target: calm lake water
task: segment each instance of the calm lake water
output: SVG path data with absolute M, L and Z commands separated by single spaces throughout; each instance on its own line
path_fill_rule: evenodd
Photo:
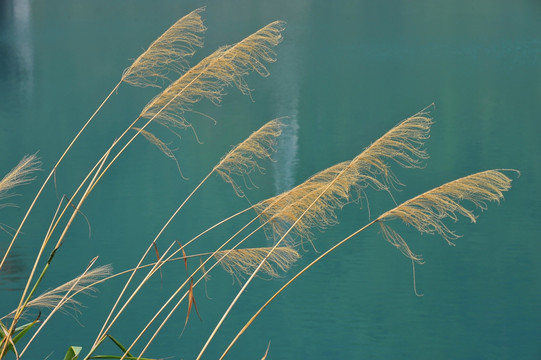
M 177 206 L 228 150 L 264 123 L 279 116 L 289 116 L 288 125 L 279 142 L 274 163 L 265 163 L 266 175 L 253 177 L 257 187 L 247 195 L 253 203 L 288 189 L 333 164 L 352 158 L 401 120 L 430 105 L 434 121 L 427 147 L 430 157 L 423 170 L 393 168 L 405 186 L 394 195 L 398 203 L 448 181 L 485 169 L 512 168 L 522 171 L 500 205 L 491 204 L 474 225 L 463 219 L 451 226 L 461 237 L 452 248 L 438 236 L 421 236 L 410 228 L 396 226 L 415 252 L 422 254 L 427 263 L 416 267 L 416 286 L 422 297 L 414 294 L 411 262 L 383 240 L 377 229 L 369 229 L 346 244 L 304 275 L 270 305 L 238 343 L 228 358 L 260 359 L 269 345 L 268 359 L 541 359 L 541 242 L 540 215 L 541 207 L 541 121 L 541 2 L 500 0 L 340 1 L 295 0 L 255 1 L 0 0 L 0 172 L 5 175 L 24 155 L 38 152 L 44 171 L 37 173 L 35 183 L 17 189 L 20 196 L 8 199 L 20 207 L 0 208 L 0 222 L 5 229 L 17 227 L 31 199 L 70 140 L 120 78 L 123 68 L 178 18 L 205 4 L 206 44 L 190 62 L 194 64 L 221 45 L 234 43 L 278 18 L 287 22 L 283 43 L 277 49 L 278 61 L 269 66 L 271 77 L 248 76 L 252 99 L 231 88 L 219 107 L 204 101 L 194 108 L 216 120 L 216 124 L 198 113 L 188 114 L 202 144 L 197 143 L 192 132 L 183 132 L 180 139 L 156 127 L 156 132 L 173 147 L 187 181 L 181 179 L 175 163 L 143 140 L 136 141 L 93 192 L 70 231 L 40 290 L 54 287 L 82 272 L 92 258 L 99 256 L 98 264 L 112 264 L 117 272 L 135 265 L 145 248 Z M 101 154 L 158 91 L 122 86 L 56 174 L 56 187 L 49 185 L 0 275 L 0 314 L 5 314 L 15 306 L 58 201 L 57 196 L 70 195 Z M 193 311 L 185 331 L 186 305 L 180 308 L 145 356 L 194 359 L 240 286 L 219 268 L 205 285 L 194 289 L 201 322 Z M 119 279 L 102 284 L 94 297 L 81 297 L 85 307 L 76 318 L 60 313 L 47 325 L 24 356 L 29 359 L 61 358 L 70 344 L 88 349 L 123 283 Z M 215 176 L 201 189 L 163 235 L 158 246 L 162 252 L 176 239 L 183 243 L 216 222 L 246 207 L 246 201 L 235 197 L 231 187 Z M 186 277 L 183 263 L 170 265 L 146 287 L 110 334 L 128 345 L 160 304 Z M 204 358 L 215 359 L 257 308 L 289 278 L 317 255 L 309 245 L 297 265 L 281 279 L 254 281 L 219 331 Z M 316 235 L 314 245 L 319 253 L 370 221 L 366 208 L 353 203 L 339 212 L 340 224 Z M 249 220 L 249 216 L 223 226 L 185 251 L 193 255 L 211 249 Z M 394 206 L 391 199 L 383 193 L 369 192 L 371 218 Z M 261 233 L 253 239 L 253 246 L 270 244 Z M 2 253 L 10 240 L 9 234 L 1 232 L 0 239 Z M 105 344 L 102 353 L 119 354 L 113 345 Z M 196 268 L 197 259 L 187 265 Z

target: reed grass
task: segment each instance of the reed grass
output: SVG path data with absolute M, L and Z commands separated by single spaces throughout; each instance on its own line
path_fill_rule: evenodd
M 197 133 L 189 117 L 198 102 L 205 98 L 216 104 L 220 103 L 227 87 L 234 87 L 248 97 L 251 91 L 245 77 L 251 72 L 264 77 L 269 76 L 268 64 L 276 61 L 275 47 L 281 42 L 285 24 L 276 20 L 235 44 L 221 47 L 192 67 L 187 61 L 203 44 L 204 25 L 201 16 L 204 9 L 200 8 L 181 18 L 153 42 L 122 74 L 121 79 L 84 125 L 57 161 L 29 206 L 0 263 L 1 268 L 38 200 L 58 167 L 82 134 L 91 123 L 101 109 L 123 82 L 138 87 L 166 87 L 148 102 L 137 117 L 115 139 L 94 164 L 88 164 L 88 172 L 71 195 L 61 199 L 48 216 L 52 216 L 50 224 L 44 235 L 17 307 L 0 318 L 0 360 L 12 351 L 17 359 L 22 357 L 30 346 L 39 347 L 38 335 L 58 311 L 78 311 L 81 304 L 80 296 L 94 289 L 102 283 L 123 275 L 127 276 L 111 308 L 104 312 L 104 320 L 91 346 L 83 352 L 81 347 L 66 343 L 67 358 L 105 358 L 140 359 L 181 305 L 186 308 L 185 329 L 194 310 L 199 316 L 195 290 L 217 268 L 221 268 L 243 284 L 202 347 L 196 359 L 200 359 L 239 299 L 256 277 L 274 278 L 288 275 L 301 255 L 304 242 L 314 242 L 317 233 L 339 224 L 339 210 L 351 203 L 369 203 L 368 196 L 371 192 L 394 198 L 395 189 L 404 185 L 393 173 L 392 166 L 421 169 L 428 157 L 424 146 L 432 125 L 430 106 L 399 123 L 353 158 L 322 170 L 288 191 L 258 202 L 219 221 L 188 241 L 162 239 L 164 232 L 198 191 L 202 191 L 209 178 L 215 174 L 233 187 L 232 195 L 247 198 L 253 172 L 264 172 L 264 162 L 272 161 L 276 141 L 284 125 L 280 119 L 271 120 L 234 147 L 215 164 L 164 223 L 133 268 L 111 275 L 110 265 L 95 266 L 97 257 L 74 279 L 37 295 L 50 267 L 56 264 L 55 257 L 73 222 L 81 213 L 83 206 L 101 180 L 140 134 L 180 167 L 173 149 L 150 130 L 153 124 L 161 125 L 174 132 L 190 129 Z M 398 219 L 422 233 L 438 234 L 450 244 L 458 237 L 444 219 L 457 221 L 460 215 L 475 223 L 477 214 L 462 203 L 467 202 L 484 211 L 489 202 L 499 202 L 512 185 L 504 170 L 495 169 L 478 173 L 452 181 L 417 196 L 385 212 L 327 250 L 293 276 L 252 316 L 223 353 L 222 359 L 264 309 L 297 278 L 333 251 L 375 224 L 379 225 L 384 238 L 411 260 L 421 263 L 423 258 L 412 252 L 407 243 L 389 223 Z M 125 310 L 146 287 L 150 279 L 172 261 L 183 261 L 186 272 L 185 280 L 157 303 L 158 311 L 140 311 L 147 323 L 126 347 L 113 336 L 116 324 L 122 321 Z M 0 202 L 12 195 L 12 188 L 32 181 L 31 174 L 41 167 L 35 154 L 26 157 L 0 181 Z M 207 239 L 211 232 L 234 218 L 232 235 L 220 234 L 221 242 L 216 246 Z M 99 354 L 105 341 L 111 340 L 118 349 L 118 354 L 110 355 Z M 262 231 L 274 245 L 246 246 L 247 241 L 255 242 Z M 205 253 L 189 253 L 195 241 L 210 247 Z M 188 266 L 188 258 L 199 258 L 199 266 Z M 43 320 L 33 309 L 48 313 Z M 44 265 L 42 260 L 47 250 L 50 254 Z M 22 320 L 29 317 L 34 320 L 21 325 Z M 267 346 L 263 359 L 270 352 Z

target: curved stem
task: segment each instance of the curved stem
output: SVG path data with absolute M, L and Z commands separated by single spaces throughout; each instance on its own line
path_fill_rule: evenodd
M 199 271 L 220 251 L 237 236 L 261 216 L 261 214 L 259 214 L 234 234 L 208 257 L 188 278 L 170 297 L 147 324 L 137 337 L 132 343 L 128 349 L 129 350 L 138 342 L 141 337 L 161 313 L 173 300 L 193 276 Z M 197 286 L 197 284 L 231 252 L 243 243 L 272 220 L 272 218 L 266 221 L 246 236 L 230 249 L 226 251 L 224 255 L 215 263 L 194 283 L 193 287 Z M 185 298 L 187 294 L 187 292 L 170 311 L 147 343 L 145 347 L 140 354 L 139 357 L 141 357 L 162 328 Z M 284 194 L 281 195 L 267 207 L 270 208 L 273 206 L 283 198 Z M 255 205 L 245 210 L 252 209 Z M 172 254 L 172 256 L 176 254 L 176 252 Z
M 326 251 L 318 257 L 305 267 L 285 284 L 273 295 L 265 303 L 252 317 L 243 327 L 231 342 L 219 359 L 222 360 L 227 354 L 240 337 L 253 322 L 268 305 L 295 280 L 314 265 L 333 251 L 340 246 L 367 228 L 373 225 L 378 220 L 376 219 L 371 222 L 360 229 L 356 231 Z
M 165 224 L 160 230 L 148 247 L 139 261 L 123 288 L 105 321 L 96 339 L 95 344 L 111 327 L 131 300 L 137 293 L 146 281 L 141 282 L 139 285 L 131 295 L 123 306 L 118 312 L 109 325 L 107 325 L 120 301 L 136 272 L 155 243 L 171 222 L 187 202 L 201 186 L 202 186 L 215 170 L 215 167 L 187 197 L 170 217 Z
M 38 334 L 43 328 L 49 320 L 54 314 L 59 309 L 65 304 L 71 291 L 76 287 L 78 283 L 90 269 L 96 261 L 98 257 L 95 257 L 89 264 L 86 268 L 84 272 L 80 275 L 70 288 L 64 295 L 44 321 L 43 321 L 39 327 L 34 333 L 23 349 L 19 355 L 19 357 L 23 357 L 22 356 Z
M 109 99 L 117 90 L 124 80 L 122 78 L 106 97 L 79 131 L 64 151 L 43 183 L 26 212 L 9 245 L 0 263 L 0 269 L 2 268 L 5 261 L 23 227 L 26 222 L 38 199 L 40 197 L 51 178 L 55 173 L 58 167 L 75 143 L 97 114 Z M 45 248 L 46 242 L 43 242 L 39 251 L 20 299 L 18 310 L 6 335 L 6 339 L 11 336 L 16 326 L 18 320 L 24 309 L 23 303 L 40 259 Z M 0 359 L 4 357 L 7 347 L 7 340 L 0 350 Z
M 253 272 L 239 291 L 233 300 L 228 308 L 224 313 L 222 317 L 214 329 L 201 350 L 196 360 L 200 359 L 218 330 L 221 326 L 225 319 L 229 314 L 231 310 L 247 287 L 253 279 L 257 273 L 272 253 L 281 243 L 293 229 L 296 225 L 304 216 L 314 205 L 331 187 L 344 172 L 349 169 L 353 161 L 348 166 L 343 169 L 322 191 L 304 211 L 290 227 L 281 237 Z
M 80 136 L 88 126 L 93 119 L 112 95 L 116 92 L 123 81 L 122 78 L 113 89 L 102 102 L 92 115 L 83 126 L 76 135 L 60 157 L 47 177 L 33 200 L 14 235 L 0 263 L 0 269 L 1 269 L 12 247 L 35 204 L 41 195 L 49 181 L 56 171 L 58 167 Z
M 136 271 L 143 267 L 141 264 L 153 245 L 180 210 L 192 196 L 197 191 L 216 169 L 221 163 L 221 161 L 201 182 L 183 202 L 177 209 L 162 228 L 146 250 L 145 252 L 139 261 L 137 266 L 131 270 L 131 275 L 117 299 L 95 341 L 96 347 L 104 333 L 108 331 L 116 320 L 142 287 L 155 272 L 160 269 L 163 264 L 169 261 L 179 252 L 194 241 L 220 225 L 252 209 L 254 206 L 249 207 L 232 215 L 227 218 L 222 220 L 199 234 L 190 240 L 181 248 L 172 253 L 167 259 L 156 262 L 149 272 L 130 296 L 108 325 L 106 324 L 112 316 L 114 310 L 118 305 L 122 296 L 124 294 Z M 247 224 L 243 229 L 257 219 L 257 217 Z M 95 349 L 94 345 L 89 353 L 90 355 Z M 201 254 L 213 256 L 214 252 L 212 253 Z M 193 273 L 196 273 L 201 268 L 199 268 Z M 152 320 L 145 329 L 152 323 Z M 181 288 L 186 284 L 182 284 L 180 288 Z M 156 316 L 162 311 L 160 310 Z M 175 295 L 179 293 L 176 291 Z M 168 301 L 164 307 L 169 303 Z M 204 265 L 208 260 L 203 263 Z

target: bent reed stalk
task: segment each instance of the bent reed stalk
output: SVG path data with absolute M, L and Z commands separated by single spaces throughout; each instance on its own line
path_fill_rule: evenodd
M 450 218 L 454 221 L 458 220 L 457 214 L 461 214 L 472 221 L 476 222 L 476 217 L 471 210 L 466 209 L 460 202 L 468 201 L 481 210 L 487 210 L 487 201 L 493 201 L 499 203 L 503 197 L 503 193 L 511 188 L 511 179 L 501 171 L 511 171 L 520 174 L 517 170 L 511 169 L 500 170 L 496 169 L 473 174 L 450 182 L 428 191 L 409 200 L 382 214 L 377 218 L 343 239 L 319 256 L 295 275 L 263 304 L 237 334 L 221 356 L 220 360 L 224 358 L 240 337 L 270 303 L 293 282 L 304 273 L 332 252 L 368 228 L 377 223 L 386 226 L 384 222 L 399 218 L 406 224 L 414 227 L 421 233 L 433 234 L 437 233 L 449 243 L 449 236 L 458 236 L 443 223 L 443 219 Z M 394 236 L 390 239 L 385 232 L 383 237 L 397 248 L 405 255 L 415 261 L 420 259 L 412 253 L 407 244 L 398 233 L 393 232 Z
M 153 78 L 159 77 L 163 78 L 163 72 L 172 65 L 174 69 L 180 70 L 179 61 L 185 61 L 185 57 L 193 55 L 195 47 L 202 47 L 202 37 L 198 35 L 206 30 L 199 14 L 204 8 L 200 8 L 181 18 L 161 36 L 150 45 L 148 49 L 144 52 L 124 71 L 120 80 L 102 102 L 76 135 L 60 157 L 45 180 L 28 209 L 13 237 L 0 263 L 1 269 L 14 243 L 27 220 L 38 199 L 58 167 L 82 134 L 105 104 L 118 89 L 123 82 L 138 86 L 150 85 Z M 19 308 L 21 308 L 27 291 L 47 242 L 43 241 L 27 283 L 21 297 Z M 16 315 L 8 334 L 12 333 L 16 325 L 18 316 Z M 7 340 L 0 350 L 0 358 L 2 358 L 7 345 Z M 168 62 L 164 64 L 163 58 L 171 58 Z M 176 58 L 175 62 L 170 60 Z
M 224 156 L 216 166 L 211 170 L 178 207 L 169 218 L 149 245 L 135 268 L 136 269 L 141 265 L 147 255 L 165 230 L 189 200 L 203 185 L 208 180 L 212 174 L 216 172 L 223 177 L 227 176 L 226 181 L 232 185 L 236 193 L 239 194 L 239 187 L 235 183 L 231 175 L 249 175 L 249 171 L 255 168 L 260 168 L 253 158 L 269 158 L 274 145 L 274 139 L 281 134 L 281 127 L 284 125 L 277 119 L 269 122 L 252 134 L 245 140 L 232 149 L 228 154 Z M 146 277 L 139 284 L 113 319 L 109 325 L 108 322 L 135 274 L 136 270 L 131 275 L 120 293 L 94 343 L 97 344 L 103 336 L 118 318 L 127 305 L 139 291 L 144 284 L 157 269 L 159 261 L 154 268 L 150 270 Z M 213 226 L 190 241 L 171 255 L 172 257 L 186 246 L 201 236 L 214 227 Z M 242 161 L 249 160 L 246 167 L 241 167 Z
M 256 276 L 278 277 L 287 272 L 300 256 L 297 250 L 306 241 L 315 241 L 315 230 L 322 231 L 339 223 L 338 210 L 353 202 L 367 200 L 367 188 L 388 193 L 393 197 L 393 190 L 402 184 L 392 172 L 391 162 L 406 168 L 420 168 L 428 157 L 424 148 L 432 123 L 428 107 L 399 123 L 351 160 L 342 162 L 321 171 L 290 190 L 259 202 L 218 222 L 188 241 L 171 241 L 165 251 L 160 254 L 156 243 L 184 207 L 214 173 L 231 186 L 236 196 L 248 198 L 241 182 L 249 183 L 251 174 L 263 170 L 261 160 L 272 160 L 276 137 L 280 136 L 283 125 L 280 118 L 268 122 L 222 157 L 181 203 L 158 232 L 133 268 L 110 276 L 108 266 L 93 268 L 95 258 L 86 268 L 83 274 L 64 284 L 36 296 L 37 290 L 65 239 L 73 222 L 97 184 L 140 134 L 175 162 L 182 176 L 174 151 L 149 129 L 154 122 L 174 132 L 192 129 L 197 139 L 195 128 L 185 115 L 191 112 L 197 113 L 193 106 L 204 98 L 219 105 L 228 86 L 235 87 L 244 95 L 252 94 L 245 77 L 252 71 L 263 77 L 270 75 L 266 65 L 276 60 L 275 48 L 282 40 L 284 22 L 276 20 L 235 44 L 221 47 L 190 68 L 187 60 L 203 43 L 202 35 L 206 29 L 201 18 L 203 7 L 181 18 L 151 44 L 122 74 L 121 79 L 73 139 L 52 169 L 29 207 L 0 263 L 0 269 L 41 194 L 63 160 L 90 123 L 123 82 L 139 87 L 159 87 L 171 81 L 170 85 L 150 100 L 137 117 L 112 143 L 86 175 L 71 196 L 60 200 L 41 245 L 17 307 L 0 319 L 0 360 L 12 349 L 17 358 L 22 357 L 55 313 L 81 305 L 74 297 L 120 275 L 129 275 L 101 326 L 93 343 L 84 358 L 141 358 L 164 327 L 183 303 L 187 309 L 183 332 L 187 325 L 193 307 L 199 315 L 193 290 L 219 265 L 235 279 L 246 279 L 200 350 L 197 359 L 201 358 L 240 297 Z M 382 214 L 320 255 L 289 280 L 259 309 L 237 334 L 220 358 L 225 356 L 238 339 L 270 303 L 296 279 L 337 248 L 374 224 L 379 223 L 383 237 L 411 260 L 421 262 L 421 257 L 413 253 L 406 242 L 389 224 L 395 218 L 423 233 L 440 234 L 450 245 L 458 236 L 444 224 L 443 219 L 457 220 L 459 213 L 475 223 L 476 215 L 460 203 L 467 200 L 483 211 L 491 200 L 498 202 L 510 188 L 511 180 L 499 169 L 474 174 L 440 186 L 415 197 Z M 109 334 L 120 317 L 152 276 L 168 263 L 183 259 L 187 278 L 174 289 L 165 301 L 160 300 L 159 309 L 148 314 L 150 319 L 126 348 Z M 246 213 L 254 209 L 255 215 L 237 227 L 233 234 L 222 239 L 207 252 L 187 255 L 186 248 L 221 225 Z M 28 156 L 11 172 L 0 181 L 0 200 L 6 198 L 13 187 L 28 182 L 30 173 L 40 166 L 35 156 Z M 18 322 L 34 308 L 49 309 L 49 313 L 19 352 L 16 347 L 17 343 L 38 321 L 17 327 Z M 60 233 L 46 263 L 37 279 L 33 278 L 46 248 L 56 231 Z M 108 336 L 122 352 L 121 356 L 95 354 Z M 273 245 L 240 247 L 262 230 Z M 159 324 L 136 357 L 130 352 L 155 323 Z M 187 259 L 199 257 L 199 264 L 190 274 Z M 157 262 L 145 262 L 153 247 L 156 252 Z M 148 270 L 138 282 L 134 282 L 135 273 L 143 269 Z M 65 225 L 59 226 L 70 209 L 74 208 Z M 10 318 L 9 328 L 1 322 Z M 173 81 L 169 78 L 172 74 L 179 77 Z
M 149 117 L 149 119 L 137 132 L 117 153 L 97 178 L 95 185 L 116 160 L 141 132 L 155 119 L 162 119 L 162 124 L 168 127 L 187 128 L 192 126 L 183 117 L 183 113 L 190 110 L 189 104 L 195 103 L 205 97 L 214 102 L 219 102 L 223 95 L 223 90 L 226 86 L 234 85 L 245 94 L 249 94 L 249 89 L 243 78 L 249 70 L 254 70 L 264 77 L 270 75 L 262 62 L 275 62 L 274 51 L 270 48 L 277 45 L 282 41 L 281 33 L 285 27 L 283 22 L 277 21 L 270 24 L 236 44 L 228 47 L 223 47 L 210 56 L 204 59 L 152 100 L 143 110 L 141 114 L 130 127 L 127 131 L 141 118 Z M 212 173 L 212 171 L 188 197 L 168 222 L 167 225 L 180 209 L 199 188 Z M 174 108 L 175 117 L 171 116 L 170 107 Z M 106 324 L 112 314 L 113 309 L 105 322 Z M 95 344 L 100 340 L 98 335 Z M 148 246 L 147 254 L 152 246 Z M 105 325 L 100 334 L 104 333 Z M 120 296 L 125 292 L 125 287 Z
M 422 160 L 427 158 L 427 154 L 423 149 L 423 141 L 428 138 L 428 134 L 432 121 L 423 110 L 419 113 L 401 122 L 371 145 L 339 171 L 336 176 L 328 181 L 321 192 L 315 194 L 315 198 L 309 198 L 309 203 L 297 213 L 295 220 L 275 244 L 273 248 L 254 271 L 239 291 L 227 309 L 202 348 L 196 360 L 200 359 L 231 310 L 247 287 L 272 253 L 304 218 L 308 214 L 307 218 L 311 218 L 311 214 L 316 214 L 315 221 L 334 216 L 333 208 L 342 206 L 350 200 L 351 187 L 357 186 L 361 188 L 371 186 L 379 190 L 388 190 L 386 184 L 399 183 L 384 160 L 391 159 L 403 167 L 419 167 Z M 343 183 L 341 182 L 344 178 L 348 179 Z
M 193 103 L 198 101 L 203 97 L 210 97 L 215 103 L 222 98 L 222 89 L 226 86 L 234 84 L 245 94 L 249 91 L 243 79 L 248 70 L 252 69 L 264 76 L 269 75 L 262 61 L 271 62 L 275 60 L 274 53 L 270 47 L 275 46 L 281 41 L 281 32 L 283 28 L 283 22 L 274 22 L 265 27 L 237 44 L 226 48 L 224 47 L 202 62 L 204 66 L 197 66 L 191 69 L 149 103 L 141 114 L 111 146 L 108 153 L 130 129 L 143 117 L 149 117 L 149 119 L 137 132 L 117 153 L 96 178 L 89 188 L 89 193 L 111 166 L 140 133 L 170 105 L 176 101 L 176 107 L 180 103 Z M 186 74 L 195 75 L 187 81 L 181 81 L 186 78 Z M 195 92 L 190 92 L 192 86 L 197 88 Z M 25 294 L 25 291 L 21 300 L 21 305 Z M 63 237 L 67 229 L 62 234 Z

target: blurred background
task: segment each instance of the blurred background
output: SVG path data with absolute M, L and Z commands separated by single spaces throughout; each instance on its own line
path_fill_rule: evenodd
M 423 170 L 393 168 L 404 185 L 394 196 L 399 203 L 448 181 L 485 169 L 514 168 L 521 172 L 501 205 L 491 204 L 474 225 L 464 219 L 450 226 L 463 236 L 452 248 L 438 236 L 425 236 L 395 224 L 414 252 L 422 254 L 427 263 L 416 267 L 416 285 L 423 298 L 414 294 L 411 262 L 385 241 L 376 229 L 368 229 L 304 275 L 270 305 L 234 348 L 229 358 L 262 358 L 270 340 L 268 359 L 478 359 L 540 359 L 541 282 L 539 213 L 541 209 L 540 119 L 541 107 L 541 3 L 535 0 L 417 1 L 220 0 L 199 1 L 61 0 L 0 0 L 0 173 L 5 175 L 25 154 L 38 153 L 44 169 L 32 184 L 17 189 L 19 196 L 8 199 L 19 207 L 0 208 L 0 222 L 5 229 L 16 228 L 40 184 L 76 133 L 117 82 L 124 68 L 177 19 L 203 5 L 206 26 L 205 45 L 191 60 L 192 65 L 222 45 L 235 43 L 274 20 L 287 21 L 283 42 L 277 47 L 278 61 L 269 66 L 271 77 L 248 76 L 247 81 L 253 90 L 252 99 L 231 88 L 219 107 L 204 101 L 194 108 L 216 120 L 216 124 L 202 115 L 189 115 L 202 145 L 191 132 L 180 133 L 181 139 L 159 128 L 157 134 L 172 145 L 186 180 L 181 179 L 175 163 L 140 138 L 103 180 L 82 209 L 91 227 L 82 216 L 77 218 L 41 290 L 58 285 L 82 272 L 93 257 L 99 256 L 98 264 L 112 264 L 117 272 L 134 266 L 150 241 L 180 203 L 230 148 L 271 119 L 288 115 L 288 126 L 278 143 L 274 161 L 264 164 L 266 174 L 253 177 L 257 187 L 247 194 L 253 203 L 293 187 L 314 173 L 353 157 L 400 121 L 429 106 L 435 122 L 426 146 L 431 157 Z M 49 185 L 0 275 L 0 308 L 2 315 L 14 308 L 60 195 L 71 194 L 101 154 L 158 91 L 122 86 L 56 173 L 56 189 Z M 193 313 L 181 338 L 187 308 L 182 307 L 145 356 L 193 359 L 241 286 L 219 268 L 195 294 L 201 321 Z M 61 358 L 71 344 L 88 348 L 123 282 L 113 281 L 101 285 L 96 296 L 81 298 L 86 306 L 77 317 L 59 314 L 38 337 L 27 358 Z M 246 200 L 237 198 L 230 186 L 214 176 L 187 206 L 162 237 L 161 251 L 176 239 L 183 243 L 209 226 L 246 207 Z M 128 345 L 159 305 L 185 277 L 182 263 L 165 268 L 162 279 L 156 277 L 110 333 Z M 320 253 L 393 206 L 392 200 L 383 193 L 367 192 L 371 204 L 351 204 L 339 212 L 340 224 L 316 235 L 314 246 Z M 282 279 L 254 281 L 212 343 L 205 358 L 216 358 L 255 310 L 291 276 L 286 274 Z M 216 231 L 186 251 L 193 254 L 214 248 L 247 220 L 240 219 Z M 291 274 L 318 255 L 310 245 Z M 11 237 L 7 232 L 0 232 L 0 248 L 3 252 Z M 269 244 L 261 233 L 252 244 Z M 115 348 L 106 345 L 103 353 L 115 353 Z

